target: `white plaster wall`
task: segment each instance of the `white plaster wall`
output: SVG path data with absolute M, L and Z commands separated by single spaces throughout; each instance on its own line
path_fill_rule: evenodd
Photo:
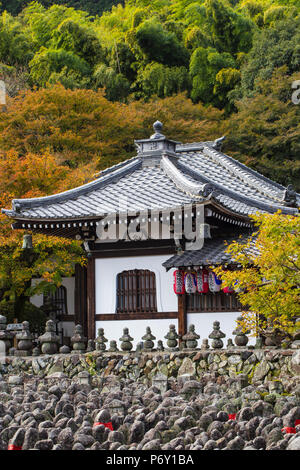
M 154 255 L 150 256 L 138 256 L 95 259 L 95 280 L 96 314 L 102 314 L 107 313 L 114 314 L 116 310 L 116 284 L 117 274 L 125 270 L 138 269 L 147 269 L 153 271 L 156 277 L 157 309 L 160 312 L 170 312 L 177 311 L 177 297 L 173 290 L 173 269 L 167 272 L 162 265 L 163 262 L 170 258 L 170 255 Z
M 72 337 L 74 334 L 75 326 L 75 322 L 61 322 L 60 324 L 63 329 L 64 338 L 65 337 Z
M 142 336 L 144 336 L 146 332 L 146 327 L 150 326 L 152 334 L 157 338 L 154 340 L 155 348 L 157 345 L 157 341 L 162 340 L 165 347 L 167 340 L 163 338 L 169 330 L 169 325 L 174 324 L 178 332 L 178 319 L 154 319 L 152 320 L 123 320 L 96 322 L 96 335 L 99 327 L 104 328 L 104 336 L 108 339 L 107 350 L 109 347 L 109 341 L 116 340 L 119 348 L 121 343 L 119 339 L 123 334 L 123 328 L 128 327 L 130 336 L 134 339 L 132 342 L 135 350 L 137 343 L 142 341 Z
M 200 339 L 198 341 L 198 347 L 200 347 L 203 339 L 206 338 L 209 340 L 209 343 L 211 346 L 212 340 L 208 338 L 209 334 L 213 331 L 213 321 L 220 321 L 220 330 L 227 335 L 222 340 L 226 348 L 227 340 L 230 338 L 234 341 L 235 336 L 231 334 L 235 329 L 237 325 L 235 320 L 240 316 L 241 312 L 206 312 L 202 313 L 191 313 L 187 314 L 187 328 L 190 324 L 194 324 L 196 333 L 200 335 Z M 252 337 L 248 336 L 249 340 L 247 345 L 254 345 L 256 340 Z

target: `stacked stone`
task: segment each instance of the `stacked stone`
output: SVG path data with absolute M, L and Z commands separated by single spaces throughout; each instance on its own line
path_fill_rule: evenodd
M 17 348 L 14 353 L 15 356 L 29 356 L 32 354 L 33 344 L 33 336 L 30 332 L 29 326 L 29 322 L 25 320 L 22 324 L 22 331 L 16 335 L 17 343 Z
M 96 350 L 99 351 L 105 351 L 106 349 L 106 344 L 104 344 L 108 341 L 105 337 L 104 334 L 104 330 L 103 328 L 99 328 L 98 331 L 98 335 L 96 339 Z
M 1 394 L 0 413 L 1 417 L 0 450 L 66 450 L 137 451 L 142 450 L 175 452 L 183 454 L 182 461 L 191 461 L 192 450 L 300 450 L 300 426 L 299 387 L 287 383 L 288 388 L 280 387 L 279 380 L 249 385 L 242 376 L 235 377 L 221 376 L 212 372 L 203 374 L 200 381 L 193 377 L 196 370 L 194 362 L 189 356 L 183 359 L 181 371 L 187 378 L 180 383 L 172 376 L 160 372 L 153 376 L 151 384 L 112 375 L 101 377 L 104 386 L 93 388 L 90 374 L 86 371 L 80 372 L 74 380 L 58 380 L 22 378 L 10 375 L 8 380 L 2 379 L 0 383 Z M 178 357 L 183 355 L 170 353 L 161 356 Z M 259 399 L 257 391 L 264 395 L 264 399 Z M 251 351 L 241 351 L 241 355 L 246 355 Z M 53 356 L 42 359 L 53 361 Z M 234 358 L 238 353 L 234 352 L 230 357 Z M 212 352 L 207 355 L 220 356 Z
M 65 345 L 61 346 L 59 349 L 59 353 L 62 354 L 69 354 L 71 351 L 69 346 Z
M 142 338 L 143 342 L 144 340 L 143 350 L 147 352 L 149 352 L 153 351 L 154 347 L 154 342 L 152 341 L 156 339 L 156 337 L 152 335 L 150 326 L 146 327 L 146 333 Z
M 167 339 L 167 345 L 169 350 L 173 351 L 177 351 L 178 349 L 178 340 L 179 336 L 176 331 L 175 325 L 171 324 L 170 326 L 169 324 L 169 330 L 167 334 L 166 334 L 164 338 Z
M 93 339 L 89 339 L 87 345 L 86 353 L 87 352 L 93 352 L 95 349 L 95 341 Z
M 188 331 L 182 338 L 184 341 L 187 349 L 196 349 L 198 344 L 198 339 L 200 339 L 200 337 L 195 331 L 195 326 L 192 324 L 191 324 L 188 329 Z
M 83 334 L 83 329 L 81 325 L 76 325 L 75 328 L 75 332 L 73 336 L 71 338 L 72 349 L 72 353 L 85 353 L 86 351 L 86 347 L 87 339 Z
M 133 346 L 132 342 L 133 340 L 133 339 L 129 334 L 129 330 L 128 328 L 124 328 L 122 337 L 118 340 L 122 341 L 120 346 L 122 351 L 126 352 L 130 352 L 132 350 Z
M 247 336 L 246 335 L 250 333 L 250 330 L 243 331 L 243 329 L 241 325 L 239 324 L 243 321 L 243 317 L 241 316 L 240 315 L 237 319 L 238 324 L 237 328 L 231 333 L 235 336 L 234 342 L 235 340 L 235 344 L 239 347 L 245 347 L 247 344 L 249 340 Z
M 41 352 L 44 354 L 49 354 L 49 355 L 57 353 L 59 348 L 59 338 L 56 334 L 55 329 L 55 324 L 53 320 L 48 320 L 46 323 L 45 333 L 38 338 L 41 345 Z
M 119 350 L 117 346 L 117 342 L 115 340 L 111 340 L 110 342 L 108 351 L 111 352 L 118 352 Z
M 226 336 L 220 329 L 220 323 L 219 321 L 215 321 L 213 324 L 213 330 L 211 334 L 209 336 L 210 339 L 213 339 L 212 343 L 212 347 L 215 349 L 219 349 L 223 348 L 223 342 L 221 338 L 223 338 Z
M 1 341 L 5 344 L 6 352 L 11 348 L 13 339 L 13 335 L 6 330 L 7 326 L 7 320 L 5 316 L 1 315 L 0 316 L 0 341 Z

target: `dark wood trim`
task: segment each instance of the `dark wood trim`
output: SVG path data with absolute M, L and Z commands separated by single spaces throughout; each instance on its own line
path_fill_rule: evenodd
M 226 308 L 228 309 L 218 310 L 217 309 L 211 310 L 205 310 L 200 311 L 200 310 L 195 311 L 187 310 L 187 314 L 195 314 L 212 313 L 223 313 L 238 312 L 243 310 L 245 309 L 233 308 L 235 309 Z
M 123 249 L 117 250 L 119 249 L 113 251 L 111 250 L 95 252 L 92 252 L 92 256 L 95 258 L 107 258 L 131 256 L 142 256 L 165 255 L 174 255 L 176 252 L 173 247 L 163 247 L 159 248 L 151 248 Z
M 209 292 L 204 294 L 197 293 L 193 294 L 186 299 L 186 311 L 189 313 L 198 313 L 221 312 L 232 312 L 244 310 L 242 306 L 239 302 L 236 293 L 226 294 L 221 291 L 220 292 L 214 293 Z
M 75 312 L 75 318 L 74 320 L 76 324 L 80 324 L 83 328 L 83 332 L 84 336 L 87 336 L 87 270 L 85 266 L 80 266 L 78 263 L 75 267 L 75 304 L 74 308 Z
M 182 336 L 187 332 L 187 324 L 186 303 L 186 294 L 181 294 L 179 295 L 178 296 L 178 333 L 181 337 Z
M 60 321 L 63 322 L 73 322 L 77 324 L 78 322 L 76 320 L 76 316 L 74 315 L 63 315 L 60 317 Z
M 95 314 L 95 321 L 107 321 L 111 320 L 115 321 L 120 320 L 138 320 L 147 319 L 151 320 L 160 319 L 174 319 L 178 318 L 178 312 L 157 312 L 153 313 L 149 312 L 131 312 L 133 313 L 115 314 Z
M 87 335 L 88 339 L 95 339 L 95 260 L 93 257 L 89 257 L 87 267 Z

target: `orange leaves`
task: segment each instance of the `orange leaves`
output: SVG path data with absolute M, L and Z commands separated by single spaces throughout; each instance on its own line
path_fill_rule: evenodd
M 158 119 L 163 121 L 165 134 L 185 142 L 189 141 L 214 139 L 216 135 L 223 135 L 222 112 L 213 108 L 205 108 L 201 105 L 195 105 L 183 95 L 162 99 L 153 99 L 150 103 L 132 102 L 128 104 L 112 103 L 105 98 L 103 90 L 94 91 L 85 89 L 69 90 L 59 84 L 45 89 L 28 91 L 8 100 L 6 113 L 0 114 L 0 207 L 9 209 L 13 198 L 28 198 L 54 194 L 79 186 L 93 179 L 96 172 L 133 156 L 136 151 L 133 139 L 146 138 L 153 133 L 152 124 Z M 29 275 L 43 278 L 40 288 L 60 282 L 61 276 L 72 275 L 75 263 L 85 263 L 85 258 L 79 242 L 34 234 L 33 239 L 34 251 L 38 256 L 31 268 L 25 266 L 20 256 L 20 248 L 22 244 L 22 231 L 11 231 L 11 221 L 1 213 L 0 218 L 0 281 L 9 287 L 10 292 L 22 292 L 26 287 L 25 279 Z

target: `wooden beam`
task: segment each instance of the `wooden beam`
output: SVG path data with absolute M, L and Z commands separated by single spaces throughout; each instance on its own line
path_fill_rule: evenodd
M 186 294 L 181 294 L 179 295 L 178 296 L 178 333 L 181 337 L 182 336 L 187 332 L 187 324 L 186 303 Z
M 87 335 L 88 339 L 95 339 L 95 257 L 89 257 L 87 267 Z
M 142 320 L 147 319 L 145 320 L 166 319 L 175 319 L 179 316 L 177 312 L 132 312 L 128 313 L 108 314 L 110 313 L 103 314 L 99 314 L 95 315 L 95 321 L 107 321 L 111 320 L 115 321 L 120 320 Z
M 77 264 L 75 267 L 75 308 L 74 306 L 75 314 L 75 324 L 80 324 L 82 327 L 84 336 L 87 336 L 87 276 L 87 268 Z

